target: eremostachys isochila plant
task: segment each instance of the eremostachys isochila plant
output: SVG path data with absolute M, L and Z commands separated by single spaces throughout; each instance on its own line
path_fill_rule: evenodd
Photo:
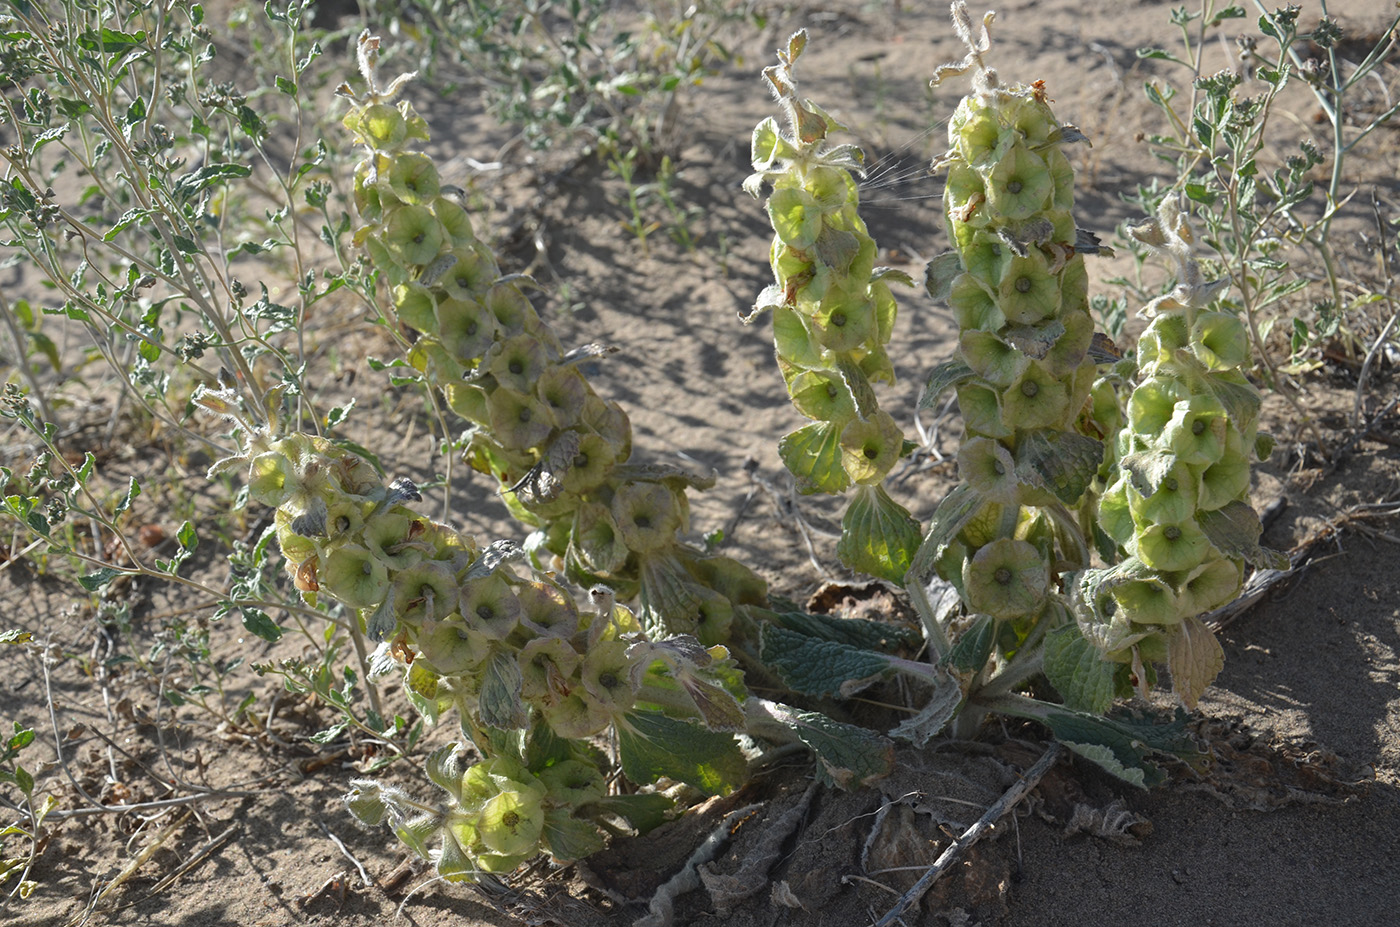
M 763 74 L 788 118 L 785 131 L 771 116 L 756 126 L 752 140 L 753 173 L 744 188 L 756 197 L 765 183 L 773 188 L 766 207 L 775 235 L 769 255 L 776 282 L 763 290 L 746 322 L 771 309 L 777 360 L 795 407 L 813 421 L 781 439 L 780 455 L 802 492 L 842 493 L 854 485 L 856 493 L 844 517 L 838 553 L 845 566 L 901 583 L 922 537 L 919 523 L 886 492 L 882 482 L 904 453 L 904 435 L 892 416 L 878 406 L 872 382 L 894 383 L 894 369 L 885 348 L 891 337 L 897 310 L 889 282 L 913 283 L 906 273 L 875 266 L 877 248 L 858 213 L 859 197 L 852 171 L 861 172 L 865 155 L 854 145 L 828 146 L 828 134 L 843 128 L 818 106 L 797 96 L 795 66 L 807 43 L 807 32 L 799 30 L 779 52 L 780 64 L 766 68 Z
M 1084 637 L 1114 661 L 1131 666 L 1134 680 L 1145 691 L 1151 662 L 1167 664 L 1175 693 L 1190 708 L 1223 666 L 1223 650 L 1199 616 L 1232 600 L 1241 588 L 1244 565 L 1279 568 L 1281 555 L 1259 548 L 1261 524 L 1248 502 L 1251 458 L 1265 459 L 1273 440 L 1257 430 L 1261 396 L 1240 370 L 1251 354 L 1247 329 L 1237 314 L 1212 308 L 1214 299 L 1229 281 L 1206 282 L 1192 252 L 1193 234 L 1174 197 L 1166 198 L 1154 219 L 1130 231 L 1135 239 L 1175 263 L 1178 274 L 1177 286 L 1142 310 L 1151 323 L 1138 342 L 1139 380 L 1127 403 L 1127 424 L 1117 438 L 1118 473 L 1100 501 L 1099 524 L 1128 555 L 1112 568 L 1087 571 L 1078 578 L 1076 610 Z
M 288 573 L 310 606 L 338 601 L 371 636 L 386 641 L 375 658 L 384 674 L 400 670 L 410 702 L 430 721 L 453 709 L 479 761 L 469 763 L 467 750 L 452 743 L 426 758 L 425 773 L 446 794 L 429 803 L 372 780 L 357 780 L 346 803 L 367 824 L 389 823 L 404 842 L 450 880 L 471 880 L 486 872 L 508 871 L 544 851 L 559 862 L 579 859 L 601 848 L 606 834 L 659 824 L 672 801 L 659 793 L 614 794 L 607 786 L 615 767 L 638 787 L 668 777 L 712 796 L 738 787 L 748 773 L 734 733 L 809 746 L 820 760 L 819 778 L 847 788 L 889 772 L 889 745 L 867 731 L 750 696 L 724 646 L 706 647 L 690 634 L 654 640 L 603 586 L 592 589 L 593 608 L 583 609 L 548 574 L 511 562 L 525 559 L 520 548 L 502 542 L 482 549 L 474 540 L 420 515 L 408 504 L 421 499 L 415 486 L 402 478 L 386 485 L 367 460 L 320 437 L 296 434 L 277 439 L 251 428 L 243 453 L 220 463 L 220 468 L 246 467 L 250 499 L 276 508 L 274 523 Z M 616 745 L 616 762 L 593 742 L 602 734 Z
M 671 802 L 662 795 L 613 795 L 605 787 L 613 765 L 589 739 L 610 730 L 616 740 L 621 770 L 640 786 L 666 775 L 714 795 L 742 783 L 747 765 L 731 734 L 747 726 L 742 680 L 722 647 L 706 648 L 691 637 L 650 642 L 630 613 L 602 594 L 595 609 L 579 610 L 568 593 L 543 573 L 509 566 L 522 553 L 511 545 L 480 546 L 448 526 L 432 522 L 409 507 L 421 496 L 406 479 L 385 484 L 367 460 L 320 437 L 297 434 L 278 439 L 252 430 L 244 453 L 221 463 L 221 467 L 246 466 L 250 498 L 275 508 L 276 534 L 289 574 L 310 606 L 338 601 L 375 637 L 388 641 L 376 658 L 385 673 L 400 669 L 410 701 L 430 720 L 453 708 L 480 761 L 472 764 L 454 743 L 427 758 L 425 773 L 447 796 L 427 805 L 370 780 L 358 781 L 348 800 L 351 810 L 366 823 L 390 822 L 403 841 L 451 880 L 508 870 L 543 851 L 560 860 L 578 859 L 602 847 L 604 835 L 621 824 L 640 829 L 658 823 Z
M 584 586 L 605 583 L 623 599 L 640 595 L 640 617 L 648 630 L 695 634 L 707 644 L 727 639 L 735 605 L 764 603 L 766 585 L 750 570 L 729 558 L 703 554 L 679 541 L 690 519 L 686 488 L 706 488 L 714 479 L 672 467 L 631 464 L 631 423 L 620 405 L 598 397 L 577 364 L 599 352 L 584 349 L 567 354 L 523 293 L 529 278 L 502 275 L 492 252 L 475 235 L 469 215 L 444 186 L 432 159 L 410 146 L 429 137 L 426 124 L 407 101 L 394 101 L 411 74 L 381 85 L 378 75 L 378 40 L 365 33 L 359 41 L 359 66 L 367 88 L 358 96 L 346 85 L 340 91 L 354 102 L 344 121 L 369 151 L 355 172 L 355 199 L 363 224 L 355 234 L 389 287 L 398 320 L 419 334 L 408 359 L 430 385 L 441 388 L 451 409 L 468 422 L 467 455 L 472 467 L 497 477 L 512 513 L 536 530 L 530 545 L 563 557 L 568 577 Z
M 1091 394 L 1098 372 L 1089 352 L 1094 333 L 1087 300 L 1087 276 L 1072 213 L 1074 174 L 1061 148 L 1080 135 L 1057 121 L 1040 84 L 1005 87 L 982 57 L 989 47 L 985 23 L 977 36 L 963 4 L 953 5 L 954 24 L 970 52 L 961 64 L 940 68 L 934 80 L 971 71 L 973 90 L 960 103 L 949 124 L 950 151 L 937 164 L 947 170 L 943 212 L 954 252 L 936 260 L 930 271 L 930 290 L 947 299 L 960 329 L 955 359 L 933 371 L 929 391 L 955 386 L 966 432 L 958 456 L 960 484 L 939 506 L 910 576 L 911 591 L 918 593 L 933 570 L 958 590 L 968 616 L 954 635 L 926 614 L 930 634 L 963 674 L 969 701 L 961 710 L 960 726 L 970 732 L 982 714 L 985 699 L 1008 691 L 1044 669 L 1057 676 L 1045 660 L 1045 638 L 1055 627 L 1074 627 L 1058 579 L 1063 572 L 1088 566 L 1088 549 L 1075 512 L 1103 462 L 1104 443 L 1084 433 L 1081 421 L 1095 415 Z

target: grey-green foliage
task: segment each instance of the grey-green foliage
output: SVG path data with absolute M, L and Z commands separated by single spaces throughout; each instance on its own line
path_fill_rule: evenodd
M 428 137 L 427 125 L 407 101 L 395 101 L 408 75 L 381 85 L 378 79 L 378 40 L 364 35 L 358 49 L 366 88 L 344 120 L 368 152 L 355 171 L 355 200 L 363 225 L 354 233 L 390 290 L 398 321 L 418 334 L 407 359 L 430 387 L 442 390 L 449 408 L 468 422 L 467 457 L 472 466 L 497 478 L 513 514 L 536 531 L 530 546 L 562 557 L 568 577 L 582 585 L 607 584 L 624 600 L 639 595 L 641 618 L 648 629 L 695 634 L 709 644 L 726 640 L 738 604 L 762 604 L 767 587 L 753 572 L 729 558 L 703 554 L 679 540 L 689 523 L 688 488 L 708 488 L 714 477 L 667 466 L 644 466 L 632 462 L 631 422 L 620 404 L 598 397 L 579 363 L 602 352 L 594 347 L 567 353 L 525 295 L 530 279 L 502 273 L 491 250 L 476 237 L 470 216 L 445 187 L 431 158 L 413 148 Z
M 1197 617 L 1233 599 L 1241 587 L 1245 564 L 1278 567 L 1277 558 L 1259 548 L 1260 522 L 1248 502 L 1251 462 L 1267 456 L 1273 440 L 1257 432 L 1261 396 L 1240 369 L 1252 356 L 1245 326 L 1235 314 L 1212 307 L 1224 282 L 1206 282 L 1193 255 L 1194 235 L 1173 200 L 1167 199 L 1155 219 L 1133 230 L 1134 238 L 1172 260 L 1178 271 L 1177 287 L 1142 310 L 1151 323 L 1138 341 L 1139 380 L 1127 402 L 1126 424 L 1116 444 L 1118 472 L 1100 502 L 1099 524 L 1127 555 L 1110 569 L 1088 571 L 1079 580 L 1081 626 L 1086 637 L 1111 659 L 1125 662 L 1160 661 L 1171 667 L 1174 690 L 1191 707 L 1224 663 L 1220 645 Z
M 807 44 L 807 32 L 799 31 L 779 53 L 780 65 L 765 69 L 764 76 L 784 111 L 786 126 L 769 117 L 756 127 L 751 141 L 754 171 L 744 188 L 756 197 L 764 184 L 773 189 L 765 207 L 775 234 L 769 256 L 776 283 L 764 288 L 746 322 L 771 310 L 777 361 L 795 407 L 812 422 L 783 437 L 778 451 L 802 492 L 842 493 L 854 486 L 856 495 L 846 511 L 838 552 L 845 566 L 901 583 L 922 535 L 918 522 L 885 492 L 883 482 L 904 453 L 904 435 L 892 416 L 878 405 L 873 383 L 893 384 L 896 376 L 886 348 L 892 336 L 898 309 L 889 284 L 913 285 L 906 273 L 875 265 L 878 249 L 859 213 L 859 196 L 853 173 L 862 172 L 864 153 L 852 144 L 830 145 L 827 136 L 844 128 L 813 102 L 796 95 L 796 64 Z

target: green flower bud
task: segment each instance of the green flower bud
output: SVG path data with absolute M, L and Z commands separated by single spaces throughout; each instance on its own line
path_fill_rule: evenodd
M 292 465 L 285 455 L 278 451 L 271 451 L 256 456 L 251 461 L 248 487 L 250 496 L 257 501 L 271 507 L 279 507 L 291 498 L 297 487 L 297 478 Z
M 454 413 L 466 420 L 481 425 L 489 424 L 490 414 L 487 402 L 487 392 L 478 384 L 456 381 L 447 383 L 444 390 L 447 403 Z
M 1031 361 L 1023 372 L 1003 393 L 1003 407 L 1006 424 L 1016 429 L 1027 430 L 1062 425 L 1071 410 L 1067 385 L 1039 361 Z
M 984 228 L 989 221 L 986 203 L 987 197 L 982 178 L 977 171 L 964 164 L 956 162 L 949 166 L 944 195 L 944 209 L 954 223 L 969 230 Z
M 974 612 L 988 614 L 1001 619 L 1026 617 L 1040 610 L 1049 588 L 1049 572 L 1045 559 L 1035 546 L 1025 541 L 1001 537 L 984 546 L 964 565 L 962 578 L 969 606 Z
M 458 617 L 454 616 L 445 621 L 426 624 L 418 633 L 416 643 L 423 659 L 441 676 L 467 676 L 475 674 L 490 655 L 492 647 L 491 639 L 479 630 L 474 630 Z
M 606 784 L 602 775 L 597 767 L 589 763 L 571 759 L 556 764 L 540 772 L 538 777 L 547 790 L 548 800 L 558 805 L 576 808 L 600 800 L 606 793 Z
M 477 828 L 479 838 L 491 852 L 505 856 L 527 857 L 536 853 L 544 822 L 544 811 L 540 797 L 531 792 L 503 791 L 489 801 L 479 814 Z M 483 868 L 491 871 L 494 867 L 483 857 Z M 502 864 L 498 872 L 513 867 L 519 863 L 513 863 L 508 867 Z
M 351 131 L 361 136 L 370 147 L 381 151 L 392 151 L 403 144 L 407 135 L 407 126 L 404 115 L 395 107 L 389 104 L 381 103 L 368 106 L 358 110 L 353 110 L 345 117 L 345 124 Z
M 450 298 L 466 301 L 474 301 L 480 299 L 482 293 L 499 274 L 493 257 L 484 247 L 474 241 L 453 249 L 452 254 L 457 260 L 442 277 L 441 284 Z
M 1130 505 L 1129 477 L 1124 473 L 1105 491 L 1099 502 L 1098 520 L 1105 533 L 1118 545 L 1126 546 L 1134 535 L 1136 528 Z
M 1250 482 L 1250 463 L 1242 453 L 1227 453 L 1217 462 L 1207 467 L 1201 475 L 1200 509 L 1204 511 L 1214 511 L 1233 501 L 1246 499 Z
M 1198 315 L 1191 331 L 1191 346 L 1198 359 L 1210 370 L 1229 370 L 1241 367 L 1248 359 L 1250 350 L 1248 336 L 1243 322 L 1233 314 L 1226 312 L 1207 312 Z
M 521 605 L 508 583 L 498 572 L 488 576 L 468 581 L 461 586 L 459 608 L 466 621 L 472 628 L 480 631 L 492 640 L 503 641 L 514 631 L 522 615 Z
M 1016 141 L 1016 135 L 1013 129 L 1003 123 L 995 109 L 982 106 L 971 97 L 966 97 L 960 104 L 949 126 L 950 143 L 967 164 L 975 166 L 998 162 Z
M 1133 391 L 1128 403 L 1128 422 L 1132 431 L 1151 440 L 1162 434 L 1175 412 L 1175 406 L 1178 401 L 1188 398 L 1185 388 L 1175 379 L 1164 377 L 1154 377 L 1143 381 Z
M 1233 601 L 1240 591 L 1243 581 L 1243 563 L 1217 558 L 1209 560 L 1192 570 L 1179 585 L 1178 589 L 1183 615 L 1200 615 Z
M 436 301 L 430 290 L 418 283 L 408 283 L 393 287 L 392 298 L 396 313 L 400 321 L 417 331 L 427 333 L 434 332 L 436 328 Z
M 632 664 L 625 654 L 629 645 L 619 640 L 599 641 L 591 646 L 584 658 L 581 670 L 581 679 L 584 687 L 595 702 L 614 715 L 626 712 L 632 705 L 635 699 L 635 692 L 629 680 Z
M 843 429 L 841 435 L 842 464 L 850 478 L 858 484 L 873 485 L 880 483 L 898 461 L 903 447 L 903 435 L 890 413 L 880 410 L 869 420 L 854 420 Z
M 1139 338 L 1137 351 L 1140 366 L 1145 367 L 1172 361 L 1176 352 L 1190 346 L 1190 334 L 1185 316 L 1179 313 L 1173 313 L 1157 316 Z
M 813 196 L 800 188 L 786 187 L 774 191 L 768 202 L 768 210 L 773 227 L 777 235 L 784 243 L 797 250 L 807 250 L 813 246 L 822 229 L 822 210 Z
M 816 338 L 822 346 L 836 353 L 847 353 L 856 350 L 874 337 L 876 327 L 872 303 L 864 293 L 850 291 L 844 286 L 833 286 L 827 293 L 814 317 Z
M 422 524 L 402 512 L 389 510 L 379 512 L 366 523 L 362 536 L 362 541 L 373 556 L 391 569 L 400 570 L 411 566 L 423 560 L 428 554 L 425 544 L 414 539 L 422 533 Z
M 1170 585 L 1163 579 L 1150 576 L 1142 579 L 1132 580 L 1114 587 L 1111 591 L 1111 596 L 1119 608 L 1136 624 L 1158 625 L 1167 626 L 1179 623 L 1183 617 L 1178 599 Z
M 1143 498 L 1135 489 L 1131 490 L 1132 509 L 1140 524 L 1177 524 L 1191 519 L 1196 511 L 1199 494 L 1200 478 L 1198 472 L 1188 465 L 1178 461 L 1161 480 L 1156 489 L 1149 495 Z
M 784 307 L 774 309 L 773 318 L 775 347 L 778 357 L 799 368 L 814 369 L 826 366 L 824 350 L 806 321 L 798 312 Z
M 1202 563 L 1212 550 L 1210 543 L 1193 518 L 1179 522 L 1166 524 L 1154 524 L 1137 533 L 1132 546 L 1137 557 L 1152 569 L 1170 572 L 1190 570 Z
M 368 549 L 356 544 L 342 544 L 332 548 L 323 555 L 319 568 L 319 587 L 352 609 L 369 608 L 380 603 L 388 592 L 390 585 L 385 565 L 372 555 Z
M 578 613 L 571 597 L 552 584 L 541 582 L 526 582 L 516 588 L 515 594 L 521 608 L 521 622 L 537 634 L 565 639 L 571 638 L 578 629 Z
M 840 374 L 829 370 L 808 370 L 793 378 L 789 388 L 792 400 L 797 410 L 807 417 L 819 421 L 843 422 L 855 416 L 855 404 L 849 388 Z
M 991 388 L 973 383 L 966 383 L 958 386 L 956 391 L 959 409 L 964 421 L 965 429 L 970 436 L 983 435 L 995 438 L 1009 437 L 1014 431 L 1002 416 L 1001 394 Z
M 601 436 L 595 433 L 587 433 L 580 438 L 579 447 L 562 478 L 565 491 L 578 494 L 585 494 L 595 489 L 603 483 L 617 458 L 612 445 Z
M 959 450 L 957 460 L 959 479 L 969 485 L 980 496 L 988 500 L 1004 504 L 1015 504 L 1019 497 L 1020 483 L 1015 471 L 1015 464 L 1010 452 L 997 441 L 983 437 L 974 437 L 965 441 Z
M 664 484 L 639 482 L 626 484 L 619 488 L 612 501 L 612 512 L 623 542 L 630 550 L 642 553 L 660 549 L 674 543 L 675 533 L 682 529 L 683 515 L 674 492 Z
M 482 305 L 469 299 L 446 298 L 436 305 L 436 332 L 448 352 L 460 363 L 467 364 L 485 354 L 496 341 L 496 320 Z
M 459 598 L 459 590 L 454 576 L 447 566 L 436 562 L 426 561 L 398 572 L 393 581 L 394 598 L 398 619 L 406 624 L 419 624 L 444 620 L 456 610 Z
M 522 697 L 535 704 L 548 706 L 559 702 L 568 696 L 581 663 L 581 657 L 566 640 L 556 637 L 540 637 L 527 643 L 521 650 L 518 659 L 522 677 Z
M 1006 323 L 1006 318 L 994 296 L 974 275 L 965 273 L 955 278 L 949 297 L 949 303 L 954 313 L 959 328 L 965 331 L 971 329 L 993 332 L 1000 330 Z
M 542 345 L 527 335 L 518 335 L 497 343 L 487 355 L 484 364 L 486 371 L 492 375 L 502 387 L 524 394 L 533 392 L 536 383 L 549 364 Z M 581 393 L 578 405 L 582 405 Z
M 1024 147 L 1014 146 L 998 160 L 987 183 L 987 193 L 991 209 L 1014 221 L 1028 219 L 1047 208 L 1055 192 L 1054 180 L 1048 167 L 1043 159 Z
M 588 692 L 574 691 L 556 703 L 544 705 L 541 710 L 547 724 L 558 736 L 569 739 L 585 739 L 602 731 L 611 723 L 612 717 Z
M 1009 322 L 1029 324 L 1054 316 L 1060 307 L 1061 298 L 1059 278 L 1049 272 L 1045 259 L 1038 251 L 1032 251 L 1025 257 L 1013 256 L 998 288 L 999 306 Z
M 430 206 L 444 229 L 450 243 L 455 248 L 476 242 L 476 238 L 470 216 L 463 207 L 439 195 Z
M 410 204 L 424 204 L 436 198 L 440 191 L 440 182 L 437 170 L 430 158 L 422 153 L 412 152 L 396 154 L 390 173 L 390 183 L 395 194 L 402 202 Z
M 549 365 L 539 373 L 535 386 L 536 395 L 552 412 L 554 420 L 562 425 L 571 425 L 580 421 L 589 391 L 589 386 L 581 373 L 573 366 Z
M 384 242 L 395 259 L 407 265 L 425 265 L 434 260 L 442 249 L 444 230 L 431 210 L 422 206 L 404 206 L 393 211 L 385 224 Z
M 960 254 L 965 271 L 973 276 L 986 287 L 994 289 L 1000 286 L 1010 266 L 1014 256 L 1010 249 L 998 235 L 988 231 L 977 231 L 971 238 L 967 246 L 960 249 Z
M 326 537 L 332 541 L 353 536 L 359 534 L 364 526 L 364 514 L 365 504 L 352 501 L 341 501 L 328 507 L 326 522 Z
M 959 349 L 963 359 L 977 375 L 994 386 L 1007 387 L 1018 379 L 1028 368 L 1030 360 L 1022 351 L 1009 344 L 997 335 L 990 332 L 973 329 L 963 331 L 959 341 Z
M 569 550 L 588 572 L 603 575 L 611 574 L 622 569 L 629 555 L 628 546 L 623 542 L 619 529 L 608 507 L 594 503 L 588 503 L 579 507 L 576 513 Z
M 1172 417 L 1161 434 L 1161 442 L 1183 463 L 1195 465 L 1209 465 L 1220 461 L 1225 452 L 1229 420 L 1224 408 L 1212 395 L 1198 395 L 1176 403 Z
M 502 387 L 494 390 L 487 397 L 487 408 L 491 428 L 495 435 L 507 448 L 521 450 L 538 447 L 544 443 L 555 427 L 547 406 L 532 396 Z

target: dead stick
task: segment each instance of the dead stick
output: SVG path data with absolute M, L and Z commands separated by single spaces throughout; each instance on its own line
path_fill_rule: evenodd
M 917 903 L 936 880 L 953 866 L 960 855 L 993 829 L 998 821 L 1004 816 L 1030 792 L 1064 753 L 1064 746 L 1057 742 L 1051 745 L 1040 759 L 995 803 L 985 812 L 983 816 L 949 846 L 913 887 L 903 895 L 893 908 L 881 918 L 875 927 L 889 927 L 906 912 L 908 908 Z

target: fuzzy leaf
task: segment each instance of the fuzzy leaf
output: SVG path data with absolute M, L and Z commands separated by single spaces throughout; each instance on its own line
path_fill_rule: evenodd
M 761 631 L 760 661 L 778 674 L 779 678 L 795 692 L 811 696 L 848 697 L 875 682 L 892 675 L 894 671 L 886 655 L 833 641 L 818 639 L 784 628 L 764 624 Z
M 863 420 L 870 420 L 879 410 L 877 397 L 864 370 L 848 356 L 837 356 L 836 369 L 843 379 L 855 401 L 857 412 Z
M 929 529 L 911 564 L 911 571 L 915 580 L 922 582 L 932 575 L 932 567 L 943 550 L 982 507 L 983 499 L 964 482 L 951 490 L 938 505 L 930 521 Z
M 841 428 L 831 422 L 814 422 L 786 435 L 780 440 L 778 449 L 781 459 L 796 479 L 798 491 L 804 493 L 824 492 L 833 494 L 842 492 L 850 486 L 850 479 L 843 466 L 840 440 Z
M 896 583 L 902 583 L 921 542 L 921 527 L 909 513 L 889 496 L 881 484 L 859 487 L 843 518 L 842 535 L 837 547 L 838 555 L 845 566 Z
M 1290 563 L 1288 555 L 1259 546 L 1259 539 L 1262 533 L 1262 526 L 1257 514 L 1246 502 L 1235 500 L 1216 510 L 1197 513 L 1197 522 L 1213 546 L 1224 556 L 1231 559 L 1242 559 L 1258 569 L 1287 569 Z
M 1044 669 L 1047 678 L 1063 698 L 1067 707 L 1095 714 L 1104 714 L 1112 706 L 1114 695 L 1114 664 L 1104 660 L 1101 653 L 1082 634 L 1076 625 L 1067 625 L 1051 631 L 1045 639 Z
M 1025 435 L 1017 452 L 1017 473 L 1033 484 L 1048 489 L 1067 505 L 1073 505 L 1077 503 L 1096 475 L 1103 458 L 1103 444 L 1086 436 L 1062 432 L 1038 431 Z
M 915 645 L 920 639 L 919 633 L 909 627 L 878 621 L 856 620 L 827 615 L 817 615 L 796 611 L 787 610 L 779 612 L 762 612 L 768 622 L 811 637 L 842 643 L 858 648 L 890 652 L 902 645 Z
M 1173 691 L 1187 708 L 1194 710 L 1201 695 L 1224 667 L 1223 649 L 1213 633 L 1195 616 L 1184 619 L 1168 640 L 1168 668 L 1172 675 Z
M 1143 496 L 1149 496 L 1155 493 L 1177 464 L 1177 457 L 1174 453 L 1157 451 L 1146 451 L 1127 455 L 1121 459 L 1120 465 L 1128 474 L 1134 488 Z
M 894 760 L 894 746 L 885 738 L 865 728 L 838 722 L 822 714 L 771 702 L 756 703 L 755 707 L 763 713 L 762 720 L 785 728 L 812 751 L 817 762 L 816 773 L 819 782 L 848 790 L 868 785 L 890 773 Z
M 974 377 L 974 371 L 963 361 L 955 358 L 938 364 L 930 371 L 927 381 L 920 394 L 918 405 L 918 409 L 931 409 L 946 391 Z
M 979 615 L 974 618 L 972 626 L 963 632 L 945 659 L 946 664 L 953 669 L 965 673 L 975 673 L 984 667 L 989 656 L 995 639 L 996 627 L 995 621 L 989 615 Z
M 674 801 L 664 794 L 652 792 L 607 796 L 591 804 L 587 807 L 619 817 L 627 821 L 639 834 L 643 834 L 666 822 L 674 805 Z
M 1211 391 L 1225 408 L 1232 422 L 1241 432 L 1248 432 L 1258 419 L 1262 400 L 1258 391 L 1249 381 L 1240 382 L 1222 375 L 1217 374 L 1205 377 L 1205 381 Z
M 940 254 L 931 259 L 926 269 L 925 284 L 928 295 L 936 301 L 945 302 L 949 297 L 954 279 L 964 271 L 961 255 L 956 251 L 949 251 Z
M 502 650 L 496 652 L 487 665 L 479 697 L 479 712 L 482 722 L 488 726 L 505 730 L 523 729 L 529 725 L 528 712 L 521 698 L 522 674 L 514 654 Z
M 921 748 L 933 737 L 940 733 L 957 712 L 963 701 L 962 688 L 955 678 L 940 667 L 934 667 L 938 679 L 933 691 L 927 697 L 924 707 L 915 715 L 907 719 L 890 731 L 891 736 L 906 740 Z
M 726 794 L 744 781 L 747 771 L 747 764 L 732 735 L 708 731 L 700 725 L 668 717 L 658 711 L 638 710 L 626 714 L 617 724 L 620 759 L 624 773 L 636 784 L 649 784 L 664 776 L 687 783 L 709 795 Z

